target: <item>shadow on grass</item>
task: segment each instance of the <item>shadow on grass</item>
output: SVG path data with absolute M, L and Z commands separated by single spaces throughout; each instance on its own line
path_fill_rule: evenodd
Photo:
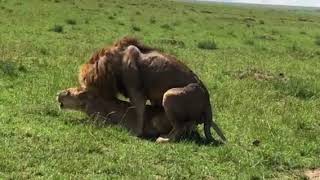
M 202 137 L 198 131 L 194 132 L 193 132 L 187 135 L 182 136 L 177 142 L 173 142 L 176 143 L 193 143 L 198 145 L 199 146 L 211 146 L 216 147 L 224 145 L 225 144 L 221 141 L 217 140 L 212 141 L 208 141 L 205 137 Z M 155 142 L 157 138 L 158 137 L 141 137 L 141 139 L 147 140 L 153 142 Z
M 84 118 L 75 118 L 72 120 L 66 120 L 65 123 L 75 125 L 87 125 L 95 127 L 93 128 L 97 128 L 116 127 L 120 130 L 120 129 L 126 132 L 132 136 L 136 136 L 132 134 L 128 131 L 128 130 L 116 123 L 103 120 L 99 119 L 95 119 L 92 117 L 88 117 Z M 225 144 L 221 141 L 217 140 L 212 141 L 208 141 L 206 138 L 202 137 L 198 131 L 196 131 L 189 134 L 187 134 L 183 136 L 176 142 L 174 143 L 194 143 L 200 146 L 210 146 L 217 147 Z M 147 141 L 154 142 L 155 142 L 159 135 L 145 135 L 147 136 L 139 137 L 139 138 Z

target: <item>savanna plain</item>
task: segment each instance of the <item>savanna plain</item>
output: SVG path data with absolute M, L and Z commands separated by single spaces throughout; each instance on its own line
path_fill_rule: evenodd
M 320 167 L 320 33 L 320 10 L 303 8 L 246 6 L 168 1 L 128 0 L 27 0 L 0 0 L 0 179 L 103 179 L 108 178 L 139 179 L 306 179 L 303 171 Z M 164 52 L 175 56 L 190 67 L 203 81 L 209 90 L 217 122 L 225 133 L 229 141 L 225 145 L 217 146 L 187 140 L 177 143 L 157 144 L 152 141 L 136 138 L 121 128 L 104 126 L 94 123 L 82 113 L 60 111 L 55 98 L 59 90 L 78 85 L 77 76 L 79 66 L 88 60 L 94 51 L 105 46 L 126 35 L 136 36 L 147 44 Z

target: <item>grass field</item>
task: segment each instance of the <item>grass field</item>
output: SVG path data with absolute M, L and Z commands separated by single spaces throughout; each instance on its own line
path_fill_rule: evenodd
M 320 167 L 320 67 L 320 11 L 316 10 L 235 6 L 216 4 L 196 4 L 170 1 L 126 0 L 121 1 L 111 0 L 0 0 L 0 179 L 19 179 L 38 178 L 43 179 L 103 179 L 107 178 L 138 179 L 257 179 L 271 178 L 282 179 L 305 178 L 302 171 Z M 217 121 L 225 132 L 229 142 L 223 146 L 202 145 L 188 141 L 163 145 L 133 137 L 120 128 L 96 126 L 88 121 L 85 115 L 75 112 L 61 112 L 55 100 L 55 96 L 58 90 L 77 85 L 77 73 L 80 65 L 86 61 L 95 50 L 104 46 L 126 35 L 137 36 L 146 43 L 178 57 L 199 75 L 210 91 Z

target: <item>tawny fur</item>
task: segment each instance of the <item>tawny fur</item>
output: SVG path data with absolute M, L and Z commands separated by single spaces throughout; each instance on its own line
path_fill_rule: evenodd
M 195 124 L 204 123 L 205 129 L 205 134 L 208 139 L 213 139 L 210 132 L 210 126 L 213 126 L 223 140 L 226 140 L 218 126 L 212 120 L 212 113 L 209 94 L 207 89 L 198 77 L 185 65 L 174 57 L 165 54 L 144 45 L 135 39 L 131 38 L 123 38 L 112 46 L 105 48 L 98 52 L 85 64 L 82 67 L 79 74 L 79 81 L 81 86 L 87 89 L 93 89 L 99 92 L 103 98 L 115 98 L 119 93 L 129 98 L 133 106 L 135 106 L 137 117 L 137 132 L 142 133 L 143 126 L 145 118 L 145 106 L 146 100 L 150 100 L 153 106 L 163 106 L 166 110 L 166 114 L 173 126 L 173 131 L 179 131 L 189 124 L 185 122 L 191 121 Z M 184 119 L 177 117 L 170 116 L 170 111 L 175 112 L 176 108 L 187 111 L 188 107 L 178 107 L 178 105 L 172 106 L 169 109 L 163 101 L 164 95 L 173 88 L 181 94 L 185 94 L 183 97 L 178 99 L 182 101 L 185 98 L 193 98 L 185 89 L 190 84 L 197 84 L 202 90 L 202 96 L 200 104 L 202 104 L 197 112 L 193 115 Z M 180 132 L 170 132 L 168 136 L 173 140 L 177 139 Z
M 104 122 L 107 124 L 113 125 L 113 124 L 122 126 L 132 133 L 136 135 L 137 134 L 135 131 L 137 123 L 136 124 L 137 118 L 134 108 L 128 102 L 116 99 L 108 100 L 102 99 L 96 92 L 92 91 L 83 90 L 82 88 L 69 88 L 59 93 L 57 99 L 62 109 L 66 109 L 80 111 L 85 113 L 89 116 Z M 163 109 L 155 107 L 147 106 L 146 111 L 146 118 L 150 120 L 145 121 L 143 135 L 145 137 L 157 137 L 168 133 L 172 130 L 172 126 L 170 122 L 166 117 Z

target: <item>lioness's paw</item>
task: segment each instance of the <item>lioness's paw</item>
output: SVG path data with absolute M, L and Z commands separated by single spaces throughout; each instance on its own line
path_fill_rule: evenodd
M 159 137 L 156 139 L 156 143 L 166 143 L 170 141 L 170 139 L 168 138 Z

